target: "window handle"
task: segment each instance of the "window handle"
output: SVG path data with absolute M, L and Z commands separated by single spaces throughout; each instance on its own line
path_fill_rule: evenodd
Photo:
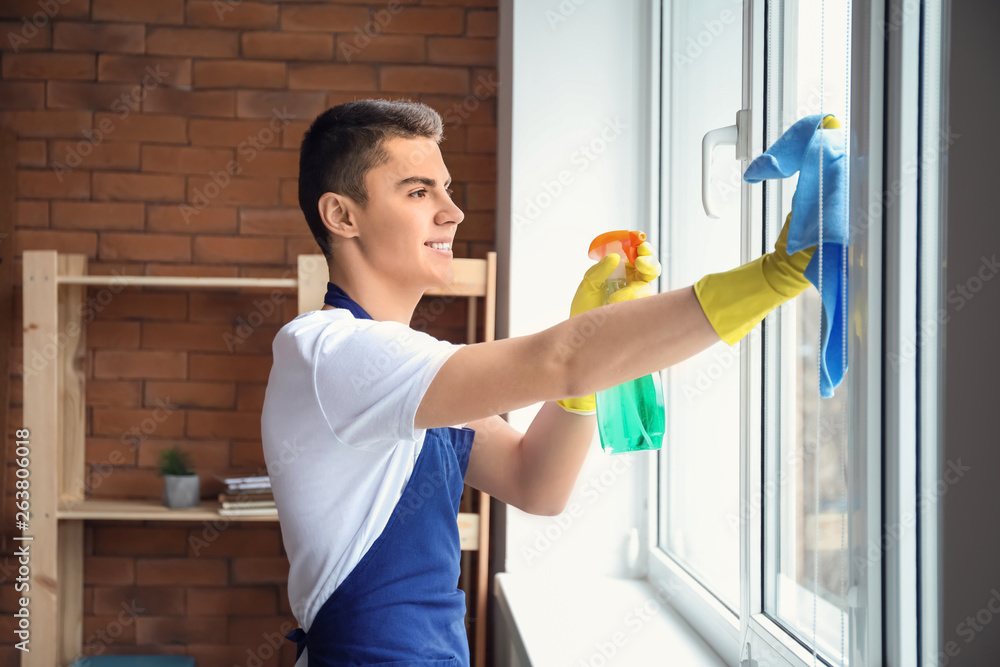
M 710 183 L 711 168 L 714 149 L 720 145 L 734 145 L 737 160 L 747 160 L 749 155 L 748 142 L 749 110 L 744 109 L 737 111 L 736 124 L 711 130 L 704 135 L 702 143 L 702 194 L 703 206 L 706 214 L 709 218 L 718 219 L 711 194 Z
M 759 667 L 758 661 L 754 660 L 752 657 L 751 645 L 748 641 L 745 645 L 746 652 L 748 657 L 740 662 L 740 667 Z

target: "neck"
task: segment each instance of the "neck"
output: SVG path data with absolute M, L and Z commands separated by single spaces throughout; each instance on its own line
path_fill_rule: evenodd
M 424 290 L 417 288 L 408 289 L 384 279 L 380 275 L 366 267 L 352 267 L 349 272 L 341 271 L 338 265 L 329 267 L 329 280 L 340 287 L 376 321 L 396 321 L 408 326 Z

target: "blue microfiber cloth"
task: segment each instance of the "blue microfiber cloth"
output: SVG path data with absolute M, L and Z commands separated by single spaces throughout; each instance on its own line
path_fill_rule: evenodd
M 799 171 L 798 183 L 792 201 L 792 216 L 788 229 L 787 251 L 791 254 L 819 243 L 819 204 L 820 150 L 823 155 L 822 177 L 823 187 L 822 287 L 820 290 L 820 247 L 813 255 L 804 275 L 820 292 L 823 306 L 821 324 L 820 395 L 825 398 L 832 397 L 847 368 L 843 340 L 846 315 L 847 279 L 844 271 L 848 244 L 848 162 L 844 145 L 845 130 L 840 128 L 820 129 L 823 114 L 814 114 L 803 118 L 792 125 L 761 155 L 749 165 L 742 178 L 749 183 L 756 183 L 766 179 L 786 178 Z

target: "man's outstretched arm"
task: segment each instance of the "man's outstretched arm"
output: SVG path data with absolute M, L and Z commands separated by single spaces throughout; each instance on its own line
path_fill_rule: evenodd
M 545 401 L 585 396 L 667 367 L 692 356 L 720 339 L 733 346 L 771 311 L 808 288 L 811 283 L 803 276 L 816 246 L 788 255 L 786 249 L 790 213 L 772 251 L 728 272 L 708 274 L 692 286 L 645 297 L 611 303 L 578 314 L 536 334 L 462 346 L 444 362 L 424 394 L 415 416 L 415 428 L 430 428 L 469 422 Z
M 580 420 L 579 401 L 565 397 L 583 397 L 685 360 L 721 339 L 733 346 L 772 310 L 805 290 L 811 283 L 803 276 L 816 246 L 788 255 L 785 247 L 792 214 L 788 215 L 773 251 L 730 271 L 706 275 L 691 287 L 596 307 L 536 334 L 467 346 L 455 352 L 441 367 L 424 396 L 414 422 L 419 429 L 485 419 L 539 402 L 561 401 Z M 502 434 L 493 444 L 473 451 L 470 461 L 474 481 L 485 491 L 517 506 L 536 508 L 545 513 L 563 508 L 586 454 L 569 448 L 586 448 L 592 440 L 592 424 L 587 431 L 578 421 L 568 431 L 562 428 L 549 407 L 524 437 L 508 425 L 494 429 Z M 598 264 L 613 263 L 617 256 L 608 255 Z
M 535 514 L 552 515 L 560 513 L 566 505 L 594 436 L 597 419 L 592 415 L 573 414 L 564 410 L 551 400 L 546 400 L 524 435 L 496 416 L 468 423 L 468 427 L 477 430 L 466 478 L 468 484 L 524 511 Z M 659 332 L 659 341 L 673 352 L 665 357 L 650 350 L 652 355 L 665 362 L 664 368 L 685 359 L 719 341 L 719 337 L 707 319 L 691 286 L 654 296 L 672 316 L 654 325 L 667 330 Z M 592 335 L 613 336 L 614 326 L 600 326 Z M 593 310 L 571 319 L 599 317 Z

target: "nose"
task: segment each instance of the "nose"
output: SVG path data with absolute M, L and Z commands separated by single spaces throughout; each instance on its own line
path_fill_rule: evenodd
M 457 225 L 463 222 L 465 215 L 462 209 L 449 198 L 448 203 L 442 209 L 439 215 L 439 223 L 455 222 Z

